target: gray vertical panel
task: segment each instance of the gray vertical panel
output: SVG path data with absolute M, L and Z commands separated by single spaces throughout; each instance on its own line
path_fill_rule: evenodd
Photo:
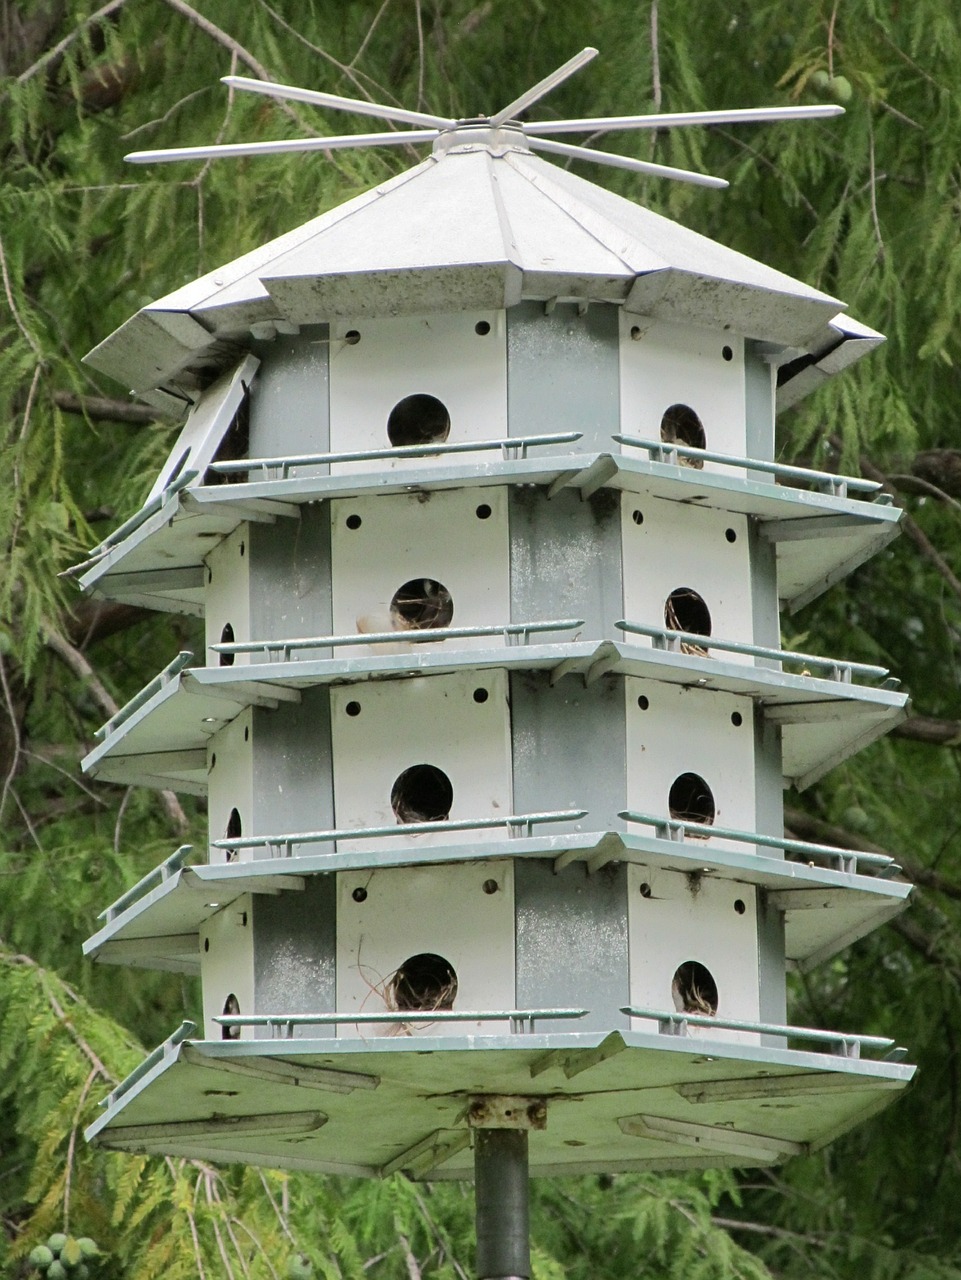
M 780 727 L 769 723 L 765 718 L 762 706 L 755 709 L 754 737 L 755 741 L 755 781 L 756 831 L 760 834 L 783 836 L 783 778 Z M 767 895 L 759 889 L 757 903 L 760 1019 L 764 1021 L 781 1024 L 786 1021 L 785 950 L 783 913 L 767 905 Z M 757 852 L 764 857 L 784 857 L 773 850 L 765 849 Z M 772 1046 L 778 1046 L 778 1040 L 770 1040 Z
M 613 623 L 623 614 L 622 553 L 619 493 L 603 488 L 585 501 L 573 490 L 564 490 L 548 501 L 545 489 L 513 486 L 510 491 L 509 522 L 510 537 L 511 619 L 515 622 L 578 617 L 586 622 L 577 637 L 584 639 L 611 638 Z
M 787 1020 L 786 997 L 786 979 L 784 929 L 784 917 L 782 912 L 768 905 L 766 894 L 759 889 L 757 899 L 758 953 L 759 959 L 759 1015 L 762 1022 L 784 1025 Z M 783 1049 L 783 1042 L 777 1038 L 762 1038 L 762 1042 Z
M 768 647 L 780 648 L 780 621 L 777 576 L 776 551 L 774 544 L 760 537 L 758 521 L 751 519 L 748 525 L 749 550 L 752 602 L 752 625 L 755 644 Z M 774 666 L 773 661 L 762 660 L 762 665 Z
M 288 833 L 323 830 L 333 827 L 332 765 L 329 698 L 327 687 L 304 689 L 300 704 L 281 703 L 275 710 L 254 708 L 253 733 L 254 811 L 250 834 Z
M 612 864 L 590 877 L 582 865 L 572 865 L 556 876 L 550 861 L 519 859 L 515 861 L 514 884 L 516 919 L 516 999 L 518 1008 L 585 1008 L 591 1013 L 578 1022 L 546 1021 L 538 1024 L 537 1031 L 611 1029 L 624 1023 L 618 1008 L 629 1003 L 629 983 L 626 866 Z
M 300 520 L 281 518 L 274 524 L 251 524 L 249 531 L 250 557 L 250 618 L 252 639 L 287 639 L 331 634 L 332 624 L 330 524 L 330 509 L 328 503 L 302 504 Z M 311 657 L 324 656 L 318 652 Z
M 594 304 L 580 317 L 574 304 L 559 304 L 547 315 L 544 302 L 525 302 L 508 309 L 508 433 L 513 436 L 571 431 L 583 432 L 583 439 L 564 451 L 593 452 L 612 449 L 610 436 L 620 430 L 618 308 L 611 304 Z
M 547 672 L 515 672 L 510 676 L 514 807 L 517 813 L 583 808 L 590 812 L 577 824 L 551 824 L 550 833 L 573 831 L 623 830 L 624 824 L 616 815 L 626 804 L 625 772 L 626 728 L 623 680 L 606 676 L 585 688 L 580 678 L 567 677 L 551 688 Z
M 251 395 L 250 410 L 250 457 L 290 456 L 294 454 L 329 451 L 329 345 L 328 326 L 305 327 L 297 336 L 280 335 L 271 342 L 258 345 L 256 349 L 262 361 Z
M 759 460 L 770 461 L 774 459 L 775 432 L 774 426 L 775 404 L 775 387 L 773 366 L 762 358 L 756 345 L 748 340 L 745 344 L 744 356 L 746 420 L 746 447 L 748 456 Z M 757 474 L 759 479 L 771 479 Z
M 274 897 L 258 894 L 254 907 L 254 993 L 256 1013 L 320 1013 L 336 1011 L 336 879 L 332 874 L 307 877 L 305 890 L 284 892 Z M 334 1027 L 303 1027 L 294 1029 L 294 1039 L 334 1035 Z

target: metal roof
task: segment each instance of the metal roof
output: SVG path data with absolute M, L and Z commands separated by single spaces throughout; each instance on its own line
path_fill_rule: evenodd
M 519 129 L 461 129 L 447 136 L 429 160 L 143 308 L 89 354 L 86 361 L 155 403 L 194 397 L 205 370 L 222 368 L 250 340 L 252 325 L 282 331 L 347 318 L 508 307 L 525 299 L 572 298 L 621 305 L 631 312 L 671 321 L 721 328 L 767 343 L 774 362 L 809 368 L 832 356 L 831 373 L 883 340 L 878 333 L 839 319 L 842 302 L 532 155 Z

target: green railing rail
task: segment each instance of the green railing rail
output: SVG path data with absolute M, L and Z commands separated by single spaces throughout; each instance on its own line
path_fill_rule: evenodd
M 185 843 L 145 875 L 96 917 L 109 922 L 116 918 L 124 909 L 143 896 L 150 890 L 165 881 L 182 868 L 188 856 L 192 851 L 193 846 Z
M 161 1062 L 170 1055 L 177 1046 L 192 1036 L 197 1029 L 196 1024 L 186 1019 L 171 1035 L 156 1048 L 100 1102 L 100 1106 L 106 1108 L 111 1106 L 129 1091 L 136 1083 L 147 1075 Z
M 193 656 L 192 651 L 181 651 L 167 666 L 115 713 L 95 733 L 95 737 L 99 739 L 105 738 L 127 720 L 181 672 L 189 663 Z
M 291 1038 L 295 1027 L 315 1026 L 366 1025 L 409 1023 L 508 1021 L 512 1033 L 523 1031 L 533 1032 L 535 1021 L 549 1019 L 579 1019 L 587 1016 L 588 1009 L 555 1009 L 478 1011 L 414 1009 L 363 1013 L 340 1012 L 319 1014 L 220 1015 L 211 1020 L 224 1028 L 269 1027 L 274 1039 L 283 1033 L 284 1038 Z

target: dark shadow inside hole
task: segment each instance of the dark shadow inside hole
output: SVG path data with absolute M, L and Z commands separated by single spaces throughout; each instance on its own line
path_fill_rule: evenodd
M 660 431 L 661 440 L 666 443 L 675 443 L 701 449 L 706 448 L 706 434 L 700 419 L 695 411 L 687 405 L 675 404 L 667 409 L 662 417 Z M 695 458 L 679 458 L 680 464 L 697 469 L 703 469 L 703 460 Z
M 387 433 L 391 444 L 396 447 L 412 446 L 443 442 L 448 438 L 451 422 L 446 406 L 434 396 L 419 393 L 405 397 L 395 405 L 388 418 Z
M 452 785 L 447 775 L 440 769 L 430 764 L 422 763 L 407 768 L 396 778 L 391 793 L 391 806 L 399 824 L 446 821 L 449 817 L 453 801 Z
M 712 1016 L 716 1015 L 719 1003 L 717 985 L 710 971 L 698 961 L 688 961 L 681 964 L 675 972 L 672 982 L 672 996 L 676 1011 Z
M 229 815 L 225 833 L 225 839 L 238 839 L 242 837 L 243 833 L 241 816 L 237 808 L 233 808 Z M 237 850 L 233 849 L 227 849 L 226 853 L 228 862 L 236 859 L 237 855 Z
M 670 629 L 705 636 L 712 635 L 712 620 L 708 606 L 699 593 L 688 587 L 680 587 L 673 590 L 666 600 L 664 613 L 665 625 Z M 703 653 L 707 651 L 698 648 L 697 652 Z
M 451 964 L 441 956 L 431 953 L 421 953 L 406 960 L 396 970 L 390 981 L 387 993 L 389 1006 L 397 1010 L 426 1012 L 452 1009 L 458 986 L 456 974 Z
M 235 634 L 231 624 L 228 622 L 223 627 L 220 638 L 220 643 L 226 644 L 235 642 Z M 219 666 L 232 666 L 235 662 L 235 653 L 219 653 Z
M 223 1016 L 239 1016 L 241 1011 L 237 997 L 231 992 L 225 1001 L 222 1012 Z M 238 1040 L 241 1036 L 241 1026 L 226 1026 L 221 1027 L 222 1040 Z
M 672 818 L 683 821 L 711 825 L 715 817 L 715 802 L 710 788 L 703 778 L 691 771 L 677 777 L 670 788 L 669 797 L 669 811 Z
M 417 630 L 449 627 L 453 617 L 453 604 L 451 594 L 444 585 L 430 578 L 419 578 L 407 581 L 395 592 L 390 605 L 391 622 L 394 630 Z

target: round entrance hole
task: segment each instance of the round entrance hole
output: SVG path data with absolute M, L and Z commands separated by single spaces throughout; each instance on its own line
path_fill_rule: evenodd
M 412 446 L 443 442 L 448 438 L 451 422 L 446 406 L 437 398 L 428 394 L 415 394 L 406 397 L 397 403 L 388 417 L 387 432 L 391 444 L 396 447 Z
M 672 818 L 683 821 L 708 825 L 713 824 L 716 812 L 714 798 L 710 788 L 703 778 L 691 771 L 678 776 L 671 786 L 669 794 L 669 811 Z
M 391 806 L 399 824 L 446 821 L 449 817 L 453 801 L 453 790 L 449 777 L 440 769 L 430 764 L 422 763 L 406 768 L 394 782 L 391 793 Z
M 675 443 L 703 450 L 706 446 L 706 434 L 702 423 L 696 412 L 685 404 L 674 404 L 667 409 L 662 417 L 660 431 L 661 440 L 666 443 Z M 695 458 L 681 458 L 679 463 L 697 469 L 703 469 L 703 460 Z
M 225 1001 L 222 1012 L 223 1016 L 239 1016 L 241 1011 L 236 995 L 230 993 Z M 221 1029 L 222 1039 L 227 1040 L 238 1040 L 241 1036 L 241 1027 L 224 1025 Z
M 229 622 L 224 625 L 221 633 L 220 640 L 220 644 L 234 643 L 235 639 L 235 634 L 231 624 Z M 230 666 L 234 665 L 236 655 L 232 653 L 221 653 L 219 656 L 219 666 Z
M 237 839 L 241 838 L 243 833 L 241 816 L 237 808 L 233 808 L 230 813 L 228 819 L 225 832 L 225 838 L 230 839 Z M 237 850 L 233 849 L 226 849 L 227 862 L 237 859 Z
M 397 969 L 391 978 L 387 990 L 387 1001 L 390 1007 L 399 1011 L 429 1012 L 452 1009 L 458 986 L 456 973 L 452 965 L 444 958 L 433 953 L 420 953 L 405 960 Z
M 393 629 L 398 630 L 418 630 L 444 628 L 450 626 L 453 616 L 453 604 L 451 594 L 444 585 L 432 578 L 420 578 L 407 581 L 395 592 L 391 600 L 390 613 Z
M 664 615 L 665 624 L 669 629 L 707 637 L 712 634 L 712 620 L 708 606 L 699 593 L 688 587 L 679 587 L 672 591 L 665 602 Z M 682 652 L 703 656 L 708 656 L 708 651 L 705 647 L 681 641 Z
M 718 992 L 716 983 L 710 971 L 702 964 L 696 961 L 686 961 L 677 968 L 672 980 L 672 995 L 675 1008 L 678 1012 L 715 1016 L 718 1009 Z

